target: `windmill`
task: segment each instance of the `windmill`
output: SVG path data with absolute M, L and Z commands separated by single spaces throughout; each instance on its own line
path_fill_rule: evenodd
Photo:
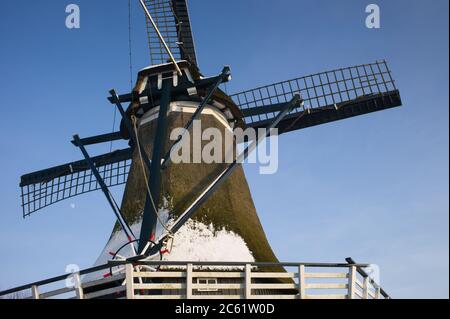
M 111 89 L 108 99 L 120 113 L 122 118 L 119 131 L 86 138 L 75 135 L 72 142 L 82 152 L 84 159 L 22 176 L 20 184 L 23 216 L 26 217 L 50 205 L 75 196 L 98 190 L 103 192 L 117 219 L 117 223 L 104 249 L 96 263 L 100 264 L 112 260 L 134 260 L 151 259 L 186 260 L 190 258 L 198 260 L 273 261 L 277 260 L 267 240 L 257 214 L 241 164 L 262 140 L 275 127 L 282 134 L 339 120 L 400 106 L 401 98 L 385 60 L 326 71 L 227 95 L 219 86 L 231 80 L 231 69 L 225 66 L 217 76 L 204 77 L 198 66 L 186 0 L 140 0 L 146 15 L 151 66 L 139 71 L 134 89 L 129 93 L 120 95 Z M 184 141 L 184 134 L 177 134 L 173 140 L 169 138 L 175 128 L 184 128 L 183 132 L 191 132 L 197 119 L 201 121 L 203 131 L 209 128 L 232 132 L 239 128 L 264 129 L 264 134 L 247 143 L 247 148 L 230 163 L 172 163 L 171 156 Z M 110 142 L 116 140 L 129 140 L 129 147 L 91 158 L 87 149 L 89 145 Z M 109 191 L 111 187 L 124 184 L 126 189 L 120 206 Z

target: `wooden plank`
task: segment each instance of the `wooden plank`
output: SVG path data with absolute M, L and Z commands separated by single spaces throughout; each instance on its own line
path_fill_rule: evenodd
M 380 288 L 375 288 L 374 300 L 375 299 L 379 299 L 380 297 Z
M 153 290 L 161 290 L 180 289 L 185 289 L 187 285 L 184 283 L 150 283 L 148 284 L 134 284 L 134 289 Z
M 135 295 L 134 299 L 149 300 L 158 300 L 156 299 L 171 300 L 169 299 L 176 300 L 184 299 L 187 297 L 184 295 Z
M 328 294 L 326 295 L 306 295 L 306 299 L 347 299 L 348 297 L 347 295 L 335 294 Z
M 245 273 L 243 272 L 193 272 L 192 274 L 193 278 L 243 278 L 245 277 Z
M 253 294 L 252 299 L 290 299 L 288 300 L 298 299 L 298 295 L 254 295 Z
M 266 273 L 252 273 L 251 277 L 254 278 L 295 278 L 297 277 L 296 273 L 289 272 L 287 273 L 280 273 L 272 272 L 268 272 Z
M 75 291 L 75 288 L 70 288 L 64 287 L 66 288 L 63 288 L 47 292 L 40 295 L 40 299 L 45 299 L 56 296 L 74 291 Z
M 186 299 L 191 299 L 193 295 L 192 291 L 193 277 L 193 265 L 188 263 L 186 273 L 187 271 L 186 284 Z
M 368 293 L 368 297 L 372 298 L 373 299 L 377 299 L 376 294 L 376 292 L 373 292 L 369 290 Z
M 305 266 L 303 265 L 299 265 L 299 270 L 298 274 L 299 278 L 298 289 L 299 292 L 298 297 L 300 299 L 304 299 L 306 295 L 305 290 Z
M 126 292 L 127 299 L 134 299 L 134 269 L 132 265 L 130 264 L 126 264 L 125 269 Z
M 361 299 L 365 299 L 363 297 L 363 295 L 360 291 L 356 290 L 354 294 L 355 296 Z
M 115 287 L 98 291 L 87 294 L 84 295 L 85 299 L 91 299 L 103 296 L 117 293 L 121 292 L 126 291 L 128 287 L 124 286 L 117 286 L 119 287 Z
M 136 274 L 135 273 L 135 277 L 142 278 L 186 278 L 186 272 L 140 272 Z
M 348 274 L 346 273 L 306 273 L 305 276 L 307 278 L 340 278 L 348 278 Z
M 81 279 L 79 273 L 77 272 L 78 273 L 74 273 L 73 277 L 74 281 L 74 288 L 77 300 L 78 299 L 84 299 L 84 291 L 83 291 Z
M 244 293 L 245 299 L 250 299 L 252 296 L 252 270 L 250 265 L 248 264 L 246 264 L 245 271 L 245 289 Z
M 190 298 L 193 299 L 209 299 L 213 300 L 222 299 L 244 299 L 244 296 L 242 295 L 194 295 Z
M 253 283 L 252 285 L 252 289 L 296 289 L 299 287 L 295 284 L 257 284 Z
M 356 287 L 358 287 L 362 289 L 364 289 L 364 287 L 363 283 L 361 283 L 357 278 L 355 281 Z
M 307 283 L 306 286 L 307 289 L 346 289 L 348 288 L 348 284 L 344 283 Z
M 370 278 L 369 277 L 365 277 L 367 278 L 364 278 L 363 289 L 363 299 L 369 299 L 369 282 Z
M 222 284 L 194 284 L 192 285 L 192 289 L 245 289 L 245 284 L 243 283 L 224 283 Z M 252 287 L 253 289 L 253 284 Z
M 125 279 L 125 274 L 119 274 L 111 277 L 105 278 L 104 278 L 88 282 L 82 284 L 82 288 L 86 288 L 104 284 L 108 283 Z
M 31 287 L 32 295 L 32 299 L 40 299 L 40 296 L 38 286 L 34 285 Z
M 355 266 L 350 266 L 349 270 L 348 281 L 348 298 L 350 299 L 354 299 L 354 295 L 356 290 L 356 286 L 355 283 L 357 279 L 356 278 L 356 273 L 357 271 Z

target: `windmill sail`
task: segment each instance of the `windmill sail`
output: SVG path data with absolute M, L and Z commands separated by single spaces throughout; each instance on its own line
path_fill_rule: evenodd
M 241 110 L 247 126 L 257 128 L 266 127 L 281 109 L 282 105 L 292 99 L 295 93 L 300 93 L 305 102 L 304 106 L 296 107 L 279 125 L 280 133 L 292 131 L 381 110 L 401 105 L 401 98 L 386 62 L 382 61 L 369 64 L 360 65 L 323 72 L 261 87 L 235 94 L 230 96 Z M 24 218 L 32 213 L 59 201 L 99 189 L 99 185 L 90 171 L 87 163 L 83 160 L 25 175 L 21 179 L 21 196 Z M 125 149 L 93 158 L 95 163 L 107 186 L 114 186 L 126 183 L 131 164 L 132 154 L 132 149 Z M 116 132 L 86 139 L 85 143 L 95 143 L 105 140 L 118 139 Z
M 192 64 L 197 65 L 194 43 L 191 28 L 188 10 L 186 0 L 145 0 L 145 4 L 176 60 L 184 60 L 188 61 Z M 155 30 L 147 18 L 147 30 L 151 64 L 156 65 L 165 63 L 169 60 L 169 56 L 166 51 L 163 45 L 159 39 Z
M 373 63 L 332 70 L 256 88 L 231 95 L 232 100 L 241 108 L 247 126 L 256 128 L 265 127 L 280 109 L 281 105 L 292 99 L 295 93 L 300 93 L 305 103 L 304 107 L 297 107 L 279 125 L 280 133 L 283 133 L 316 125 L 360 115 L 402 105 L 400 96 L 386 61 L 378 61 Z
M 20 185 L 21 189 L 21 196 L 24 218 L 39 210 L 50 205 L 68 198 L 101 189 L 87 164 L 86 160 L 82 160 L 27 174 L 22 176 Z M 114 186 L 126 183 L 131 162 L 132 154 L 132 149 L 129 148 L 102 155 L 92 158 L 107 186 Z

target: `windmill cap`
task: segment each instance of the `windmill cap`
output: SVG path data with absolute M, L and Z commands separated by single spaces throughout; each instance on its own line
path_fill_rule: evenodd
M 161 73 L 170 72 L 175 71 L 174 65 L 171 61 L 170 63 L 161 64 L 149 66 L 139 70 L 138 75 L 151 75 Z M 189 68 L 189 64 L 190 63 L 185 60 L 179 60 L 181 61 L 177 61 L 177 66 L 178 65 L 180 69 L 184 69 Z

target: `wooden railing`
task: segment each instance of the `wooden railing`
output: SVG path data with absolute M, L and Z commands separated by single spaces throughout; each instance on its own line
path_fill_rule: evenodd
M 120 262 L 113 265 L 122 269 L 119 273 L 99 280 L 83 282 L 81 277 L 86 274 L 107 269 L 109 271 L 111 264 L 85 270 L 74 274 L 61 276 L 1 292 L 0 297 L 36 299 L 58 298 L 87 299 L 105 298 L 114 299 L 271 299 L 372 299 L 391 298 L 364 271 L 366 264 L 287 263 L 270 263 L 170 262 L 140 262 L 131 264 Z M 61 289 L 54 286 L 58 284 L 65 284 Z M 28 291 L 28 295 L 24 295 L 24 291 Z

